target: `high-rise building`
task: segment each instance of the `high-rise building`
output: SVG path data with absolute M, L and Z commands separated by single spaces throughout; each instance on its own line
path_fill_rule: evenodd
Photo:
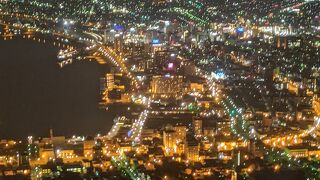
M 106 86 L 108 90 L 118 89 L 123 90 L 124 90 L 124 84 L 123 86 L 121 82 L 122 78 L 122 74 L 120 73 L 109 73 L 107 74 L 106 75 Z
M 172 156 L 176 150 L 177 146 L 176 145 L 177 142 L 175 141 L 177 140 L 176 135 L 176 131 L 171 127 L 166 127 L 166 128 L 163 132 L 163 143 L 165 151 L 165 155 L 168 156 Z
M 194 117 L 192 121 L 192 124 L 193 130 L 196 136 L 201 136 L 202 134 L 202 119 L 197 118 L 199 117 Z
M 121 73 L 115 74 L 117 73 L 107 73 L 105 79 L 105 91 L 101 94 L 103 95 L 102 99 L 106 101 L 107 103 L 111 103 L 116 101 L 120 101 L 127 102 L 127 99 L 124 93 L 125 89 L 125 87 L 122 82 L 122 75 Z
M 188 134 L 187 137 L 186 145 L 185 150 L 185 152 L 187 159 L 188 160 L 192 162 L 198 162 L 200 160 L 199 157 L 200 146 L 199 142 L 195 139 L 194 134 Z

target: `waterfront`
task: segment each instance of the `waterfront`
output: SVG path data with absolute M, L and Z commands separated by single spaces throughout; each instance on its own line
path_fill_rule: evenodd
M 0 40 L 9 41 L 2 50 L 3 64 L 0 75 L 0 101 L 4 101 L 0 108 L 0 128 L 3 132 L 0 143 L 0 179 L 11 177 L 24 177 L 30 179 L 150 179 L 161 180 L 176 179 L 320 179 L 320 20 L 319 15 L 320 1 L 309 0 L 293 1 L 212 1 L 208 0 L 172 1 L 120 1 L 108 0 L 104 1 L 62 0 L 50 2 L 44 0 L 30 1 L 14 1 L 0 0 Z M 61 48 L 57 54 L 58 50 L 49 45 Z
M 105 66 L 98 65 L 96 62 L 82 61 L 63 68 L 58 68 L 56 56 L 58 49 L 48 44 L 39 44 L 35 42 L 23 40 L 4 41 L 0 40 L 0 80 L 1 84 L 0 93 L 0 108 L 1 110 L 0 117 L 1 126 L 0 137 L 3 138 L 11 137 L 20 138 L 30 135 L 43 136 L 47 136 L 50 128 L 54 129 L 55 134 L 71 135 L 74 134 L 95 134 L 98 132 L 106 132 L 110 128 L 114 114 L 98 109 L 99 97 L 99 80 L 109 68 Z

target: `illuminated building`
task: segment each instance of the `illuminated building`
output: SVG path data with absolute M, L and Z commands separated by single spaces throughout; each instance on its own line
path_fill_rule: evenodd
M 308 148 L 307 148 L 300 146 L 289 146 L 288 149 L 289 154 L 294 157 L 308 157 Z
M 115 37 L 116 31 L 113 29 L 109 30 L 108 32 L 108 30 L 104 30 L 104 39 L 105 43 L 113 43 L 115 41 Z
M 200 83 L 191 82 L 189 85 L 189 91 L 194 92 L 203 92 L 204 90 L 204 84 Z
M 177 60 L 177 56 L 175 52 L 176 51 L 162 50 L 164 51 L 159 51 L 154 54 L 153 63 L 153 74 L 158 75 L 162 75 L 167 73 L 174 74 L 178 72 L 180 67 L 180 63 Z
M 186 126 L 174 126 L 173 128 L 176 134 L 177 141 L 184 142 L 185 142 L 187 130 Z
M 192 124 L 193 130 L 196 136 L 201 136 L 202 134 L 202 119 L 200 119 L 196 117 L 194 117 L 192 121 Z
M 81 158 L 80 156 L 76 154 L 74 150 L 70 148 L 66 148 L 68 149 L 57 149 L 56 155 L 57 153 L 57 158 L 61 158 L 62 159 L 64 163 L 71 163 L 80 162 L 82 160 L 82 156 Z
M 230 126 L 230 121 L 228 120 L 217 120 L 216 125 L 216 133 L 220 135 L 230 135 L 230 130 L 229 132 Z
M 281 48 L 286 49 L 287 47 L 287 38 L 277 37 L 276 41 L 277 45 L 276 44 L 277 48 Z
M 229 135 L 229 137 L 223 136 L 216 136 L 215 142 L 217 146 L 217 150 L 220 152 L 221 151 L 225 152 L 226 151 L 230 151 L 236 148 L 243 147 L 248 147 L 248 145 L 249 143 L 237 140 L 232 140 Z
M 213 127 L 204 127 L 203 131 L 203 135 L 206 137 L 211 138 L 213 138 L 215 134 L 214 131 Z
M 187 159 L 188 160 L 192 162 L 198 162 L 200 160 L 199 155 L 200 147 L 200 143 L 195 139 L 193 135 L 189 134 L 188 136 L 187 134 L 187 139 L 186 143 L 185 152 Z
M 165 155 L 168 156 L 172 156 L 175 152 L 177 147 L 176 144 L 177 143 L 176 132 L 171 128 L 173 127 L 166 127 L 166 128 L 163 132 L 163 143 L 165 151 Z
M 115 51 L 120 54 L 124 53 L 123 52 L 123 45 L 124 47 L 123 42 L 123 38 L 122 34 L 115 34 L 114 47 Z
M 296 117 L 299 122 L 299 120 L 306 121 L 310 121 L 310 122 L 314 121 L 314 115 L 315 113 L 313 108 L 309 107 L 310 108 L 302 108 L 304 109 L 298 108 L 296 113 Z
M 280 36 L 276 37 L 276 44 L 277 48 L 281 48 L 285 49 L 290 48 L 299 48 L 302 44 L 301 39 L 298 38 L 294 36 L 290 37 L 292 36 Z
M 316 114 L 319 115 L 320 115 L 320 96 L 319 98 L 316 94 L 313 98 L 313 107 L 315 111 Z
M 17 175 L 28 176 L 30 176 L 31 172 L 31 168 L 28 166 L 19 166 L 21 167 L 17 167 L 16 172 Z
M 88 159 L 92 159 L 93 157 L 93 147 L 95 146 L 95 142 L 94 139 L 88 139 L 84 141 L 83 144 L 83 151 L 84 157 Z
M 169 98 L 170 97 L 176 97 L 182 94 L 183 88 L 183 80 L 182 76 L 173 76 L 168 75 L 164 76 L 154 76 L 152 77 L 151 86 L 151 93 L 157 97 Z
M 35 164 L 46 164 L 49 160 L 53 160 L 55 157 L 55 153 L 53 148 L 49 146 L 44 146 L 46 147 L 42 147 L 39 149 L 39 153 L 40 161 L 34 161 Z M 31 160 L 30 162 L 31 166 L 33 164 Z
M 184 153 L 184 151 L 186 140 L 186 136 L 187 130 L 186 126 L 177 125 L 173 127 L 174 131 L 175 131 L 176 143 L 176 153 L 180 155 Z
M 109 73 L 107 74 L 106 75 L 106 86 L 108 90 L 109 90 L 117 89 L 124 90 L 124 86 L 120 84 L 122 83 L 121 82 L 122 74 L 118 73 L 118 74 L 113 73 Z
M 119 144 L 119 151 L 122 152 L 127 152 L 132 151 L 133 148 L 131 143 L 127 142 L 122 142 L 120 143 Z
M 108 73 L 107 75 L 106 73 L 105 91 L 104 91 L 102 99 L 105 100 L 106 103 L 121 102 L 129 102 L 129 100 L 128 95 L 124 93 L 125 89 L 125 87 L 126 86 L 122 85 L 122 75 L 124 74 L 118 73 L 119 74 L 113 73 Z

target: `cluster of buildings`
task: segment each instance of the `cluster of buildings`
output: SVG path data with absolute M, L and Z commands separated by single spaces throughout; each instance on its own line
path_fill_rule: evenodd
M 319 76 L 320 69 L 319 46 L 319 17 L 313 12 L 316 1 L 291 2 L 277 1 L 269 5 L 267 2 L 243 1 L 232 2 L 228 1 L 215 2 L 202 0 L 184 1 L 175 0 L 139 1 L 128 1 L 121 3 L 111 0 L 107 3 L 101 1 L 61 2 L 58 6 L 38 0 L 25 7 L 18 2 L 4 3 L 9 7 L 14 6 L 17 12 L 26 14 L 33 12 L 58 24 L 65 19 L 75 19 L 74 25 L 62 28 L 66 35 L 72 36 L 91 35 L 91 39 L 84 38 L 79 42 L 91 49 L 87 52 L 115 67 L 100 79 L 100 91 L 103 107 L 110 107 L 116 104 L 133 106 L 138 108 L 126 117 L 116 118 L 111 129 L 103 135 L 92 138 L 84 137 L 55 137 L 50 132 L 50 137 L 36 140 L 30 137 L 27 142 L 2 141 L 0 159 L 3 177 L 17 174 L 34 177 L 62 177 L 72 173 L 82 177 L 102 177 L 113 178 L 141 176 L 156 179 L 219 179 L 256 178 L 267 172 L 271 175 L 279 175 L 286 171 L 302 173 L 303 177 L 320 179 L 319 166 L 320 85 Z M 55 26 L 46 27 L 57 31 L 60 27 Z M 66 12 L 52 11 L 57 9 L 66 9 Z M 307 13 L 309 18 L 301 21 Z M 293 17 L 292 24 L 287 18 Z M 44 20 L 37 18 L 38 23 Z

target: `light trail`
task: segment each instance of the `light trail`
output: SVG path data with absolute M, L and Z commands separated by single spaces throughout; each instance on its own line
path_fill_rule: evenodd
M 110 140 L 115 137 L 118 133 L 120 129 L 124 124 L 123 122 L 127 119 L 123 116 L 120 117 L 118 117 L 114 119 L 114 123 L 112 127 L 108 133 L 105 137 L 106 138 Z
M 208 21 L 201 18 L 193 14 L 189 11 L 188 10 L 177 7 L 173 8 L 173 11 L 180 14 L 181 15 L 188 18 L 189 19 L 196 22 L 198 24 L 203 25 L 207 25 L 208 23 Z
M 101 47 L 97 50 L 101 53 L 106 57 L 111 60 L 112 63 L 118 67 L 121 72 L 126 74 L 129 79 L 133 82 L 133 88 L 137 90 L 138 89 L 139 89 L 141 85 L 140 85 L 138 80 L 137 79 L 128 69 L 125 63 L 123 58 L 114 52 L 111 48 L 107 47 Z
M 149 110 L 144 110 L 144 111 L 140 113 L 139 118 L 133 123 L 132 128 L 132 133 L 130 137 L 131 140 L 132 138 L 133 144 L 134 145 L 140 142 L 141 140 L 141 136 L 144 125 L 147 119 L 149 114 Z

